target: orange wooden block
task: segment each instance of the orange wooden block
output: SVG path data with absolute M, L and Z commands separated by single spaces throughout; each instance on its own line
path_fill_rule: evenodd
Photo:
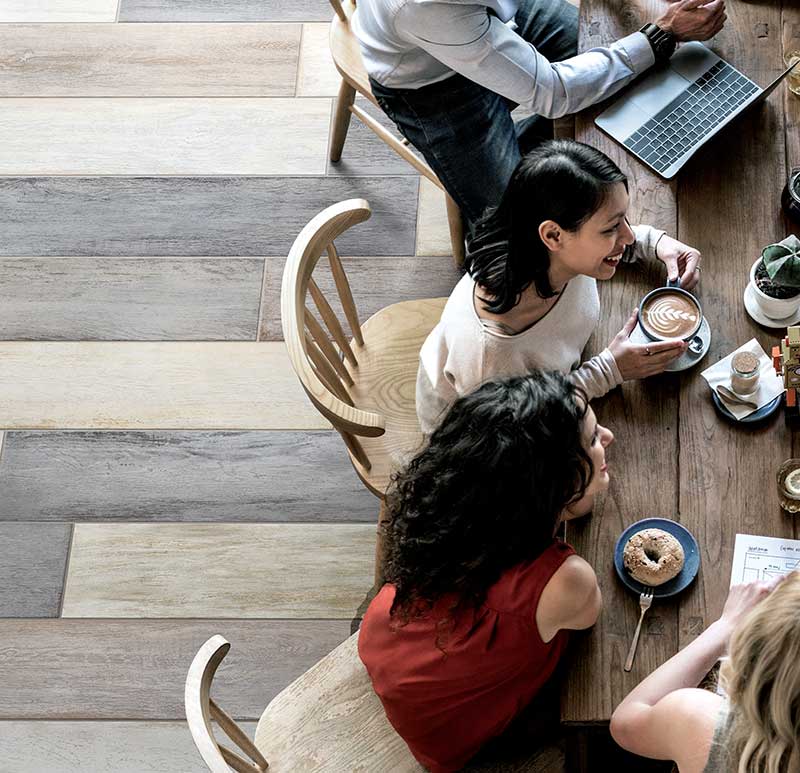
M 796 388 L 790 388 L 786 390 L 786 407 L 796 407 Z

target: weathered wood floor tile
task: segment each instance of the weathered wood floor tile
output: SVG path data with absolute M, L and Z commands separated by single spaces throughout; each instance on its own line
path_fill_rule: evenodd
M 300 53 L 296 96 L 301 97 L 332 97 L 337 95 L 341 81 L 341 77 L 335 67 L 330 51 L 329 43 L 330 23 L 308 23 L 303 25 L 302 42 L 300 48 Z
M 0 97 L 79 97 L 112 96 L 139 97 L 171 96 L 184 97 L 203 96 L 244 97 L 251 96 L 292 97 L 295 93 L 301 24 L 158 24 L 136 25 L 103 24 L 69 25 L 3 25 L 0 29 L 1 66 L 0 71 Z
M 366 257 L 362 258 L 343 258 L 344 266 L 349 280 L 360 319 L 362 323 L 377 311 L 389 305 L 400 301 L 449 296 L 461 276 L 453 264 L 452 259 L 437 257 Z M 282 274 L 285 260 L 281 258 L 266 258 L 259 335 L 260 340 L 282 340 L 280 316 L 280 294 Z M 314 275 L 315 280 L 325 294 L 340 319 L 344 319 L 335 286 L 326 260 L 323 256 Z
M 287 175 L 324 173 L 331 107 L 330 99 L 184 99 L 144 98 L 113 100 L 94 98 L 36 99 L 14 98 L 0 101 L 0 175 L 96 174 L 107 175 L 145 174 L 150 175 Z
M 330 427 L 307 399 L 292 369 L 283 343 L 195 343 L 0 342 L 0 428 L 9 429 L 314 429 Z
M 0 757 L 7 768 L 15 773 L 87 773 L 162 773 L 167 770 L 176 773 L 209 773 L 197 750 L 185 722 L 105 721 L 0 721 Z M 255 732 L 256 722 L 240 722 L 240 727 L 252 738 Z
M 262 280 L 263 260 L 224 258 L 169 259 L 135 258 L 0 258 L 0 340 L 132 340 L 195 340 L 214 341 L 255 340 L 259 306 L 259 286 Z
M 326 0 L 250 0 L 163 0 L 120 0 L 119 21 L 124 22 L 199 22 L 296 21 L 329 21 L 332 16 L 332 8 Z M 24 0 L 17 0 L 20 4 Z
M 418 183 L 417 178 L 344 177 L 220 177 L 0 177 L 0 209 L 3 213 L 3 227 L 0 231 L 0 256 L 104 255 L 109 256 L 245 256 L 286 255 L 301 228 L 325 207 L 348 198 L 363 197 L 369 201 L 373 212 L 370 220 L 351 229 L 336 242 L 341 252 L 350 255 L 413 255 Z M 319 157 L 325 163 L 325 149 Z
M 407 175 L 417 176 L 419 172 L 393 150 L 359 119 L 352 117 L 340 162 L 334 163 L 328 160 L 327 171 L 329 175 Z M 395 126 L 385 113 L 363 97 L 357 97 L 357 104 L 401 140 L 401 136 Z
M 228 620 L 167 621 L 63 620 L 44 621 L 0 620 L 0 659 L 7 664 L 0 686 L 0 717 L 15 719 L 184 719 L 184 681 L 193 656 L 210 636 L 221 633 L 232 645 L 214 680 L 214 696 L 234 718 L 257 720 L 268 702 L 286 686 L 350 635 L 348 621 L 240 621 Z
M 51 430 L 38 432 L 9 432 L 0 465 L 0 520 L 31 521 L 133 521 L 294 522 L 377 522 L 378 500 L 366 490 L 351 467 L 342 439 L 334 431 L 294 432 L 66 432 Z
M 4 0 L 0 5 L 0 23 L 17 22 L 48 22 L 52 23 L 63 22 L 114 22 L 117 9 L 118 0 Z
M 444 194 L 438 187 L 425 178 L 421 178 L 420 182 L 417 227 L 416 254 L 421 255 L 452 256 L 452 247 L 450 239 Z
M 58 617 L 61 600 L 65 570 L 72 526 L 65 523 L 0 523 L 0 618 L 17 617 L 25 618 L 44 617 Z
M 63 617 L 126 617 L 145 618 L 168 617 L 278 618 L 351 618 L 372 584 L 376 526 L 355 524 L 183 524 L 77 524 L 74 528 L 71 558 L 67 575 L 62 613 Z

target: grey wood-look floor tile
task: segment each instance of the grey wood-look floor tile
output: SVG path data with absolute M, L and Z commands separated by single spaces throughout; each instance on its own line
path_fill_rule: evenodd
M 324 174 L 331 110 L 331 99 L 170 98 L 115 99 L 93 98 L 9 98 L 0 102 L 0 175 L 121 175 L 136 174 L 159 175 L 307 175 Z
M 0 719 L 184 719 L 184 683 L 190 663 L 199 648 L 211 635 L 222 634 L 231 644 L 231 650 L 220 667 L 214 681 L 214 696 L 234 718 L 257 720 L 270 699 L 350 635 L 348 620 L 314 621 L 168 620 L 162 621 L 62 620 L 0 620 L 0 654 L 5 665 L 0 683 Z
M 373 582 L 376 531 L 374 525 L 350 524 L 203 524 L 199 523 L 119 524 L 83 524 L 75 524 L 62 608 L 62 617 L 104 618 L 213 617 L 236 618 L 352 618 Z
M 416 170 L 385 143 L 369 128 L 357 118 L 352 116 L 347 137 L 340 161 L 335 163 L 328 160 L 327 171 L 329 175 L 418 175 Z M 365 99 L 358 97 L 356 101 L 358 106 L 374 117 L 385 127 L 399 138 L 401 138 L 395 126 L 385 113 Z
M 330 21 L 333 14 L 330 4 L 325 0 L 238 0 L 147 0 L 120 0 L 119 22 L 176 22 L 180 21 L 193 22 L 216 22 L 227 21 L 234 22 L 257 21 Z M 24 0 L 15 0 L 20 3 Z
M 190 97 L 195 96 L 245 97 L 250 96 L 295 96 L 301 24 L 157 24 L 135 25 L 104 24 L 60 25 L 0 25 L 0 97 L 84 97 L 107 96 L 145 97 L 166 96 Z
M 220 341 L 255 340 L 259 306 L 259 288 L 263 272 L 263 261 L 258 259 L 210 258 L 181 259 L 159 258 L 0 258 L 0 340 L 167 340 L 171 341 L 192 340 Z
M 48 23 L 69 22 L 114 22 L 118 4 L 118 0 L 4 0 L 0 5 L 0 23 L 19 22 L 44 22 Z
M 0 256 L 106 255 L 171 256 L 245 256 L 286 255 L 297 235 L 310 219 L 327 206 L 349 198 L 362 197 L 369 201 L 373 212 L 370 220 L 355 227 L 336 241 L 341 252 L 350 255 L 414 255 L 418 181 L 415 177 L 156 177 L 0 177 L 0 209 L 3 213 L 3 227 L 0 231 Z
M 334 431 L 258 432 L 65 432 L 54 430 L 38 432 L 9 432 L 0 466 L 0 521 L 133 521 L 294 522 L 377 522 L 378 500 L 365 489 L 353 470 L 340 437 Z
M 221 429 L 327 429 L 331 426 L 308 400 L 290 364 L 285 344 L 277 342 L 0 342 L 0 427 L 7 429 Z
M 71 526 L 65 523 L 0 523 L 0 618 L 17 617 L 23 618 L 46 617 L 58 617 L 61 600 L 65 569 L 70 542 Z
M 146 773 L 208 773 L 208 769 L 197 751 L 186 722 L 106 721 L 1 721 L 0 726 L 0 758 L 7 770 L 19 773 Z M 240 727 L 253 739 L 256 722 L 240 722 Z
M 343 261 L 361 322 L 384 307 L 400 301 L 449 296 L 462 274 L 455 268 L 451 258 L 435 257 L 346 257 Z M 285 262 L 284 258 L 267 258 L 264 277 L 259 340 L 282 340 L 280 313 L 280 294 L 282 274 Z M 327 260 L 322 256 L 314 274 L 315 280 L 341 320 L 345 320 Z
M 416 243 L 416 254 L 442 256 L 451 256 L 453 252 L 449 232 L 444 192 L 427 178 L 421 178 L 420 182 Z

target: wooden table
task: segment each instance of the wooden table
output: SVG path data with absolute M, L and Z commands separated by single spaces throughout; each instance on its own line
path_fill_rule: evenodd
M 800 100 L 781 85 L 767 102 L 696 154 L 674 181 L 664 183 L 591 123 L 602 106 L 577 116 L 576 138 L 602 149 L 628 174 L 631 194 L 630 222 L 653 224 L 703 252 L 702 281 L 696 291 L 712 329 L 712 347 L 701 365 L 689 371 L 628 383 L 594 405 L 601 422 L 612 428 L 617 440 L 609 453 L 612 478 L 611 487 L 590 518 L 569 523 L 568 539 L 597 571 L 604 599 L 603 613 L 591 633 L 578 639 L 562 699 L 563 722 L 583 726 L 608 722 L 614 708 L 641 679 L 691 641 L 720 614 L 727 593 L 735 535 L 739 532 L 800 538 L 800 522 L 779 508 L 774 481 L 778 465 L 788 457 L 800 455 L 800 439 L 786 427 L 781 414 L 754 430 L 729 425 L 716 414 L 700 372 L 755 336 L 768 354 L 781 332 L 760 327 L 747 316 L 742 299 L 750 266 L 765 245 L 780 240 L 792 230 L 780 212 L 780 194 L 791 166 L 800 166 Z M 615 577 L 611 556 L 616 539 L 627 525 L 647 516 L 663 516 L 682 522 L 698 539 L 702 564 L 696 582 L 676 600 L 655 603 L 646 618 L 633 670 L 627 675 L 622 668 L 639 614 L 638 600 Z M 783 69 L 783 52 L 800 48 L 800 9 L 795 0 L 727 0 L 728 22 L 710 46 L 763 87 Z M 581 0 L 580 50 L 606 44 L 658 17 L 668 5 L 658 0 L 642 0 L 639 6 L 625 0 Z M 589 346 L 592 353 L 606 346 L 645 292 L 664 282 L 663 264 L 655 266 L 621 268 L 611 281 L 600 283 L 603 319 Z

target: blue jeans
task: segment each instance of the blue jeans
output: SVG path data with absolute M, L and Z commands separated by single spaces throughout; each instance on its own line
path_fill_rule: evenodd
M 486 207 L 497 205 L 522 154 L 544 138 L 552 137 L 552 122 L 536 115 L 527 118 L 515 125 L 510 112 L 517 106 L 506 98 L 458 74 L 420 89 L 399 89 L 385 87 L 370 79 L 372 90 L 380 106 L 395 123 L 403 136 L 420 151 L 459 207 L 468 227 L 474 224 Z M 515 19 L 518 33 L 551 61 L 560 61 L 577 54 L 578 11 L 564 0 L 521 0 Z

